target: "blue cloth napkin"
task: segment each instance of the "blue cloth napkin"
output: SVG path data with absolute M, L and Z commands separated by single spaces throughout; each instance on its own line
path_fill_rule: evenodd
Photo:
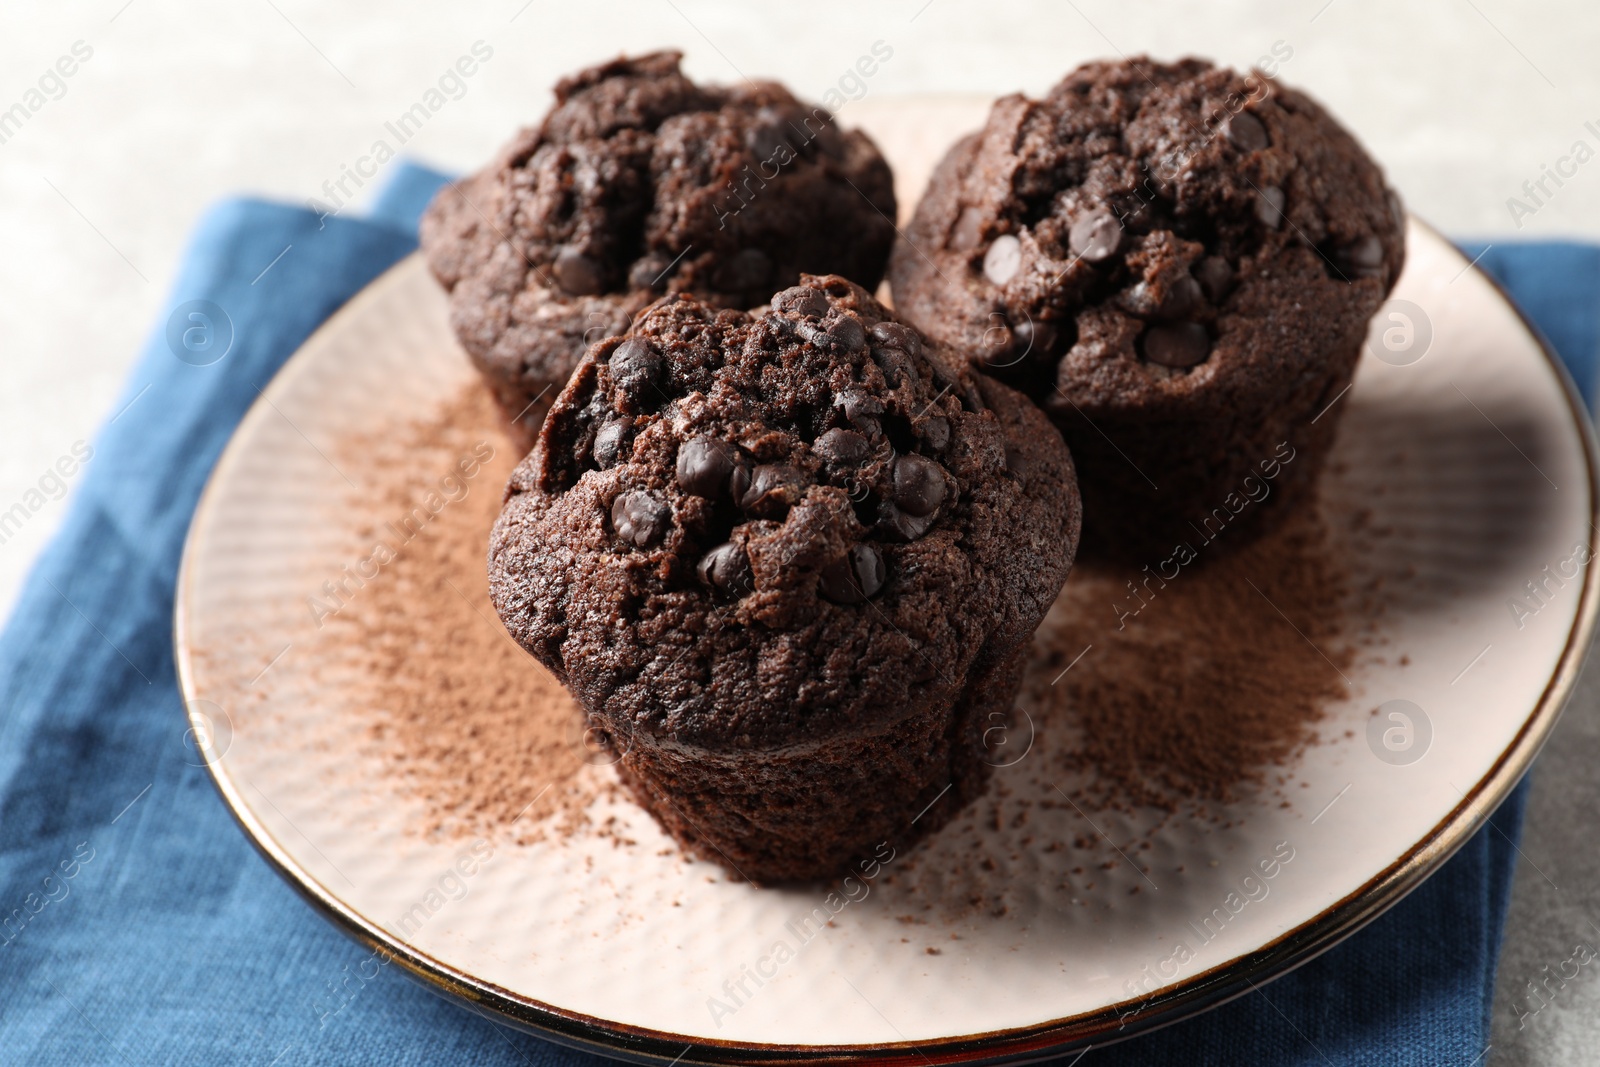
M 80 483 L 60 532 L 36 564 L 0 641 L 0 1064 L 572 1064 L 597 1059 L 521 1034 L 432 994 L 389 967 L 370 979 L 360 965 L 367 954 L 315 914 L 253 853 L 187 746 L 170 639 L 174 587 L 185 529 L 211 467 L 241 416 L 289 354 L 334 310 L 415 245 L 416 216 L 442 176 L 403 166 L 369 216 L 319 218 L 303 209 L 255 201 L 225 202 L 203 218 L 168 305 L 111 418 L 91 446 L 61 441 L 64 475 Z M 1469 1064 L 1481 1053 L 1524 796 L 1522 787 L 1433 879 L 1367 929 L 1286 977 L 1199 1018 L 1086 1055 L 1085 1064 Z M 1575 245 L 1493 248 L 1482 260 L 1539 319 L 1581 381 L 1592 387 L 1599 318 L 1600 250 Z

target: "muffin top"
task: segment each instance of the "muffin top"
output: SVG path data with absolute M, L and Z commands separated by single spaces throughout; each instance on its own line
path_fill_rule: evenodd
M 940 166 L 890 266 L 896 304 L 903 316 L 1049 407 L 1089 402 L 1158 409 L 1204 392 L 1215 402 L 1294 373 L 1294 365 L 1358 334 L 1397 280 L 1404 258 L 1404 212 L 1376 164 L 1338 123 L 1309 98 L 1256 72 L 1246 76 L 1194 58 L 1167 65 L 1142 58 L 1080 66 L 1038 101 L 1010 95 L 996 103 L 984 128 L 957 144 Z
M 890 168 L 864 133 L 841 131 L 826 110 L 803 104 L 776 82 L 752 82 L 725 88 L 696 85 L 680 72 L 677 52 L 661 52 L 599 65 L 564 79 L 555 87 L 555 104 L 537 127 L 523 130 L 481 174 L 441 192 L 422 222 L 423 245 L 437 279 L 455 293 L 454 322 L 468 351 L 481 358 L 495 352 L 508 362 L 532 359 L 531 371 L 560 386 L 587 347 L 586 330 L 612 325 L 619 307 L 631 313 L 663 292 L 690 291 L 719 306 L 753 307 L 804 272 L 836 272 L 873 287 L 880 280 L 894 236 L 895 205 Z
M 898 322 L 862 289 L 840 276 L 806 277 L 756 314 L 717 308 L 685 295 L 668 296 L 641 313 L 629 334 L 593 345 L 550 412 L 534 450 L 513 473 L 490 547 L 490 595 L 510 634 L 615 728 L 706 751 L 775 750 L 880 730 L 907 715 L 955 698 L 976 658 L 1003 654 L 1029 638 L 1066 579 L 1077 540 L 1080 510 L 1070 455 L 1042 412 L 1009 388 L 971 373 L 962 361 Z

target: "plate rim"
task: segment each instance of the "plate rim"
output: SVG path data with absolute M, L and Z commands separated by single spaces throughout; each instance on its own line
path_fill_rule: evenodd
M 1018 1062 L 1136 1036 L 1215 1008 L 1316 958 L 1385 913 L 1441 867 L 1481 826 L 1522 778 L 1558 722 L 1586 659 L 1600 611 L 1600 566 L 1587 566 L 1573 624 L 1546 686 L 1514 739 L 1454 808 L 1389 867 L 1303 923 L 1249 953 L 1166 986 L 1147 997 L 1025 1026 L 928 1040 L 832 1045 L 745 1042 L 686 1036 L 605 1019 L 538 1001 L 474 976 L 411 947 L 345 903 L 304 869 L 252 812 L 239 787 L 221 766 L 221 756 L 204 751 L 206 770 L 230 814 L 262 857 L 313 909 L 356 942 L 381 953 L 427 987 L 493 1022 L 496 1018 L 536 1036 L 582 1050 L 643 1063 L 752 1064 L 889 1064 Z M 217 509 L 218 485 L 242 455 L 244 430 L 267 415 L 273 395 L 307 364 L 306 353 L 423 266 L 420 252 L 412 252 L 367 284 L 301 343 L 242 417 L 208 477 L 185 536 L 174 600 L 173 638 L 176 673 L 190 728 L 206 731 L 191 659 L 189 608 L 204 521 Z M 1588 410 L 1567 370 L 1546 339 L 1499 283 L 1431 225 L 1410 214 L 1407 219 L 1488 284 L 1553 370 L 1581 445 L 1589 494 L 1591 555 L 1600 556 L 1600 449 Z

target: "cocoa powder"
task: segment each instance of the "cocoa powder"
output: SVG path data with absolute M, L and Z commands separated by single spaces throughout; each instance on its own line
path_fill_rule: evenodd
M 489 531 L 499 511 L 505 480 L 518 458 L 503 433 L 489 392 L 474 383 L 443 404 L 433 415 L 372 437 L 352 436 L 340 444 L 341 468 L 358 471 L 361 487 L 353 502 L 366 519 L 365 536 L 392 549 L 392 556 L 331 623 L 345 627 L 344 638 L 357 644 L 358 672 L 370 692 L 355 704 L 371 714 L 370 735 L 429 813 L 423 832 L 475 836 L 509 832 L 521 841 L 541 837 L 552 828 L 568 832 L 584 821 L 584 811 L 599 793 L 615 786 L 609 769 L 589 765 L 578 708 L 557 681 L 505 633 L 488 598 L 485 560 Z
M 1348 632 L 1344 565 L 1313 505 L 1272 533 L 1244 546 L 1196 543 L 1186 562 L 1154 561 L 1145 570 L 1079 564 L 1038 635 L 1020 702 L 1040 734 L 1016 796 L 1001 781 L 961 823 L 1022 819 L 1057 805 L 1056 782 L 1085 810 L 1203 810 L 1264 786 L 1314 740 L 1324 708 L 1346 696 L 1358 635 Z M 584 814 L 597 797 L 621 793 L 603 752 L 586 745 L 580 711 L 556 680 L 506 635 L 487 597 L 485 553 L 505 479 L 516 460 L 487 392 L 473 384 L 429 416 L 376 437 L 350 437 L 338 451 L 342 468 L 360 472 L 357 498 L 370 538 L 395 543 L 394 556 L 335 619 L 357 651 L 371 738 L 428 813 L 422 832 L 452 835 L 505 834 L 525 840 L 582 830 L 607 835 Z M 493 455 L 408 538 L 399 523 L 486 441 Z
M 1032 694 L 1046 719 L 1066 732 L 1051 746 L 1060 765 L 1082 782 L 1076 801 L 1097 806 L 1148 805 L 1171 811 L 1184 801 L 1231 802 L 1246 785 L 1257 785 L 1316 739 L 1316 725 L 1327 706 L 1351 693 L 1348 673 L 1356 656 L 1345 621 L 1345 571 L 1314 505 L 1293 516 L 1282 528 L 1244 546 L 1195 541 L 1190 550 L 1140 569 L 1082 566 L 1072 576 L 1037 645 L 1047 670 L 1031 672 Z

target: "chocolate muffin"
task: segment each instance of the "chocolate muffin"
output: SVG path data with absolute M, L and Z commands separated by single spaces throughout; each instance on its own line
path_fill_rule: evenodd
M 490 545 L 490 595 L 511 636 L 560 677 L 615 747 L 623 776 L 639 801 L 686 847 L 761 883 L 832 875 L 885 841 L 898 849 L 941 824 L 980 790 L 986 770 L 981 732 L 1009 713 L 1031 636 L 1065 581 L 1078 539 L 1080 510 L 1070 453 L 1038 408 L 897 321 L 862 289 L 839 276 L 805 277 L 758 315 L 717 307 L 680 293 L 645 309 L 626 336 L 598 342 L 578 366 L 512 481 Z
M 893 242 L 896 209 L 890 168 L 865 134 L 840 130 L 827 110 L 801 103 L 776 82 L 754 82 L 726 88 L 695 85 L 679 71 L 680 53 L 661 52 L 593 67 L 558 82 L 554 106 L 538 127 L 522 131 L 483 172 L 441 191 L 422 221 L 422 244 L 432 271 L 451 296 L 451 322 L 462 344 L 491 387 L 517 438 L 529 446 L 544 414 L 591 342 L 625 332 L 633 315 L 664 292 L 692 292 L 717 307 L 749 308 L 797 280 L 801 272 L 838 273 L 871 288 L 879 283 Z
M 1171 65 L 1138 59 L 1083 65 L 1036 102 L 1018 95 L 997 101 L 983 130 L 960 141 L 940 164 L 891 262 L 891 284 L 899 315 L 1045 406 L 1073 450 L 1086 509 L 1085 549 L 1152 560 L 1183 543 L 1195 548 L 1225 532 L 1236 542 L 1269 527 L 1313 484 L 1341 410 L 1329 407 L 1350 384 L 1369 320 L 1402 270 L 1405 220 L 1399 201 L 1359 144 L 1314 101 L 1255 72 L 1247 76 L 1191 58 Z

